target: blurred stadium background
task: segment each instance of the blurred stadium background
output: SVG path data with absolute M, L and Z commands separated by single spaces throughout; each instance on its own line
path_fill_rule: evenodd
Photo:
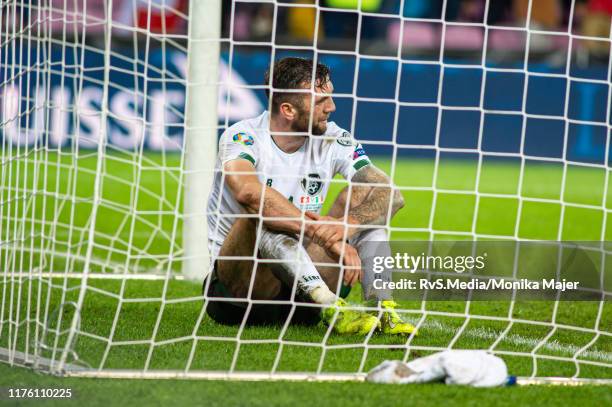
M 612 4 L 604 0 L 576 1 L 572 27 L 568 27 L 570 0 L 534 0 L 529 24 L 525 25 L 529 0 L 491 1 L 485 18 L 485 0 L 448 0 L 442 21 L 442 1 L 406 0 L 402 11 L 399 0 L 363 0 L 361 19 L 357 16 L 355 0 L 321 0 L 317 34 L 313 29 L 318 10 L 306 1 L 268 3 L 223 1 L 222 70 L 219 113 L 223 126 L 256 114 L 268 106 L 263 89 L 258 87 L 273 55 L 276 59 L 288 54 L 313 57 L 312 46 L 316 36 L 317 57 L 332 68 L 338 107 L 333 119 L 364 141 L 392 142 L 397 70 L 402 71 L 398 99 L 400 103 L 396 144 L 433 146 L 437 123 L 437 95 L 442 86 L 441 105 L 450 109 L 443 112 L 439 147 L 477 149 L 480 120 L 484 120 L 481 151 L 520 153 L 524 84 L 529 74 L 525 113 L 550 117 L 548 122 L 533 117 L 528 120 L 523 154 L 582 162 L 603 163 L 607 132 L 610 19 Z M 112 9 L 113 27 L 111 49 L 109 142 L 123 148 L 138 145 L 139 128 L 132 123 L 141 116 L 150 122 L 144 146 L 154 150 L 180 148 L 186 70 L 187 0 L 153 0 L 149 14 L 148 1 L 116 0 Z M 104 0 L 69 2 L 50 0 L 48 15 L 50 19 L 48 34 L 56 40 L 45 54 L 31 46 L 31 63 L 51 59 L 50 92 L 52 106 L 63 111 L 51 117 L 51 145 L 68 145 L 76 120 L 65 106 L 70 104 L 79 81 L 73 76 L 82 57 L 86 71 L 80 103 L 95 110 L 102 85 L 105 18 Z M 34 5 L 5 15 L 4 30 L 10 30 L 12 16 L 36 24 Z M 562 157 L 565 98 L 569 101 L 567 118 L 601 125 L 572 124 L 569 130 L 566 157 Z M 6 117 L 17 110 L 18 98 L 6 96 L 1 100 Z M 390 154 L 390 149 L 373 143 L 368 149 L 369 154 Z M 85 119 L 79 128 L 83 138 L 94 132 Z M 429 151 L 401 149 L 400 154 L 433 154 Z M 567 33 L 602 38 L 598 41 L 570 37 Z M 5 67 L 20 56 L 5 52 Z M 479 107 L 510 114 L 485 113 L 481 118 Z M 143 107 L 142 92 L 151 100 Z M 66 62 L 63 72 L 52 68 Z M 398 45 L 402 23 L 404 36 Z M 526 28 L 531 30 L 528 46 Z M 85 3 L 87 18 L 82 18 Z

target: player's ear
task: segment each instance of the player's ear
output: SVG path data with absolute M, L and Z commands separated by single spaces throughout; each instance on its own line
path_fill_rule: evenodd
M 279 106 L 279 110 L 281 115 L 288 120 L 293 120 L 296 118 L 297 112 L 296 108 L 290 103 L 288 102 L 284 102 Z

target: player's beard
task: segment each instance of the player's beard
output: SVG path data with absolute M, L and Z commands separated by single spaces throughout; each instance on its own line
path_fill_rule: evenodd
M 303 108 L 299 107 L 297 109 L 298 115 L 296 119 L 292 123 L 291 127 L 291 131 L 295 132 L 306 133 L 310 133 L 309 129 L 310 123 L 310 113 L 306 111 Z M 327 127 L 325 122 L 313 122 L 312 127 L 312 135 L 322 135 L 327 131 Z

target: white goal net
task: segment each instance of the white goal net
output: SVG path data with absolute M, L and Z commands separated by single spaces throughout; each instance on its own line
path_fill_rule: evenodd
M 610 139 L 612 132 L 610 14 L 575 1 L 559 2 L 553 9 L 536 0 L 506 10 L 494 1 L 270 0 L 14 0 L 0 2 L 0 137 L 1 141 L 0 210 L 0 362 L 61 374 L 126 377 L 275 378 L 357 379 L 384 359 L 408 360 L 446 349 L 485 349 L 503 357 L 511 374 L 529 378 L 612 379 L 612 323 L 610 254 Z M 494 301 L 398 299 L 400 314 L 418 328 L 418 334 L 404 337 L 376 334 L 339 336 L 325 325 L 303 326 L 285 323 L 261 326 L 217 324 L 207 315 L 208 295 L 202 295 L 202 283 L 209 270 L 207 202 L 213 180 L 218 136 L 235 122 L 259 115 L 268 105 L 262 76 L 273 61 L 287 56 L 307 57 L 330 66 L 336 109 L 331 119 L 350 132 L 404 197 L 405 206 L 383 226 L 390 241 L 583 242 L 595 281 L 588 301 L 567 299 L 559 292 L 552 300 L 520 300 L 514 295 Z M 518 280 L 522 262 L 518 248 L 501 275 Z M 346 182 L 335 178 L 323 205 L 325 212 Z M 347 300 L 364 310 L 358 284 Z M 249 309 L 260 300 L 245 299 Z

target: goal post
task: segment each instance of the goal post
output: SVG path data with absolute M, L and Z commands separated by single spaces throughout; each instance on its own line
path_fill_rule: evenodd
M 534 0 L 526 2 L 522 17 L 505 22 L 495 0 L 451 12 L 448 2 L 425 12 L 427 2 L 389 1 L 164 0 L 0 1 L 0 362 L 68 376 L 132 378 L 263 380 L 363 381 L 367 371 L 387 358 L 407 360 L 448 349 L 485 349 L 501 357 L 523 384 L 610 384 L 612 376 L 611 230 L 610 137 L 612 130 L 611 33 L 577 27 L 575 0 L 564 12 L 570 25 L 553 26 Z M 515 280 L 547 274 L 556 279 L 565 265 L 587 265 L 578 271 L 590 284 L 588 301 L 569 300 L 560 292 L 539 301 L 526 301 L 511 287 L 509 296 L 480 298 L 474 293 L 459 301 L 441 301 L 432 285 L 419 297 L 397 297 L 400 315 L 418 328 L 419 335 L 401 337 L 379 334 L 339 336 L 322 323 L 307 328 L 284 322 L 273 326 L 222 325 L 206 314 L 212 297 L 202 293 L 202 282 L 209 272 L 208 229 L 208 198 L 213 184 L 219 134 L 238 121 L 258 116 L 268 105 L 263 75 L 273 61 L 288 56 L 304 56 L 330 66 L 336 109 L 331 118 L 358 141 L 373 163 L 390 175 L 406 206 L 382 227 L 395 248 L 425 256 L 442 241 L 451 241 L 474 257 L 489 242 L 503 253 L 487 259 L 499 273 L 482 278 Z M 330 191 L 323 201 L 320 184 L 308 174 L 296 181 L 304 196 L 287 198 L 296 203 L 322 203 L 325 212 L 346 183 L 329 177 Z M 377 310 L 363 305 L 357 285 L 347 299 L 357 309 Z M 248 309 L 271 301 L 242 299 Z M 296 300 L 285 301 L 294 311 Z
M 204 1 L 192 1 L 190 8 L 190 17 L 192 22 L 189 26 L 188 69 L 188 81 L 186 93 L 186 122 L 184 148 L 184 183 L 183 240 L 182 273 L 187 279 L 201 281 L 208 273 L 209 262 L 206 208 L 208 196 L 211 190 L 217 151 L 218 105 L 218 89 L 221 25 L 221 0 L 208 0 Z

